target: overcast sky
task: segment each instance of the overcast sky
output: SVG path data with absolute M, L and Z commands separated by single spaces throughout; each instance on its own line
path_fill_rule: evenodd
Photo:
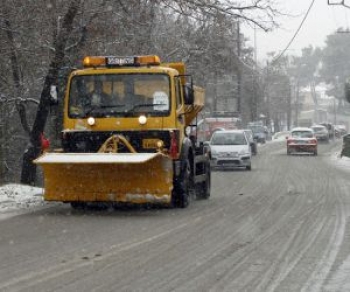
M 334 6 L 328 6 L 328 0 L 316 0 L 315 1 L 305 21 L 295 39 L 288 49 L 287 54 L 300 54 L 300 49 L 311 45 L 315 47 L 324 47 L 326 36 L 336 31 L 339 27 L 346 28 L 350 28 L 350 9 L 340 5 Z M 259 62 L 263 62 L 266 58 L 266 53 L 273 51 L 279 53 L 285 49 L 300 25 L 312 1 L 313 0 L 274 0 L 279 4 L 283 11 L 296 16 L 290 17 L 280 17 L 276 20 L 280 23 L 281 28 L 265 34 L 263 30 L 256 30 L 256 49 Z M 250 40 L 247 45 L 254 47 L 254 30 L 244 25 L 243 32 Z M 340 2 L 342 0 L 329 0 L 331 3 Z M 350 0 L 344 0 L 350 7 Z

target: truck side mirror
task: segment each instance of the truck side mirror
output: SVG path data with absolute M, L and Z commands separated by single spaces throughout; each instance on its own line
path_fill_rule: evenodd
M 345 83 L 345 97 L 348 102 L 350 102 L 350 80 L 347 80 Z
M 184 102 L 186 105 L 190 105 L 193 104 L 194 100 L 194 91 L 192 86 L 188 85 L 184 85 L 183 87 L 184 95 Z

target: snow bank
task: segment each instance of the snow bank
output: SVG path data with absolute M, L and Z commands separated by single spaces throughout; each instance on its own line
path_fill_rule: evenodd
M 27 209 L 28 207 L 37 206 L 43 205 L 43 189 L 41 188 L 35 187 L 16 184 L 8 184 L 6 185 L 0 186 L 0 212 L 9 210 L 22 209 Z
M 337 167 L 350 172 L 350 158 L 345 156 L 341 156 L 341 150 L 340 152 L 336 152 L 332 154 L 331 158 L 331 162 Z

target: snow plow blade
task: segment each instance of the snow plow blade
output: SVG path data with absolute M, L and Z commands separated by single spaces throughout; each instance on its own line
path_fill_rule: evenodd
M 113 202 L 134 203 L 138 204 L 147 203 L 151 203 L 170 204 L 173 187 L 173 175 L 172 160 L 167 156 L 160 153 L 45 153 L 33 162 L 42 166 L 44 175 L 44 200 L 49 201 L 72 202 Z

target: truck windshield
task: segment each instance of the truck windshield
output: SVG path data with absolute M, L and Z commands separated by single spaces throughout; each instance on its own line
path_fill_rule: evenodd
M 140 113 L 144 113 L 150 116 L 167 116 L 170 112 L 170 88 L 169 77 L 164 74 L 141 74 L 118 74 L 80 75 L 73 77 L 70 84 L 69 97 L 69 108 L 68 112 L 70 118 L 84 118 L 90 116 L 103 118 L 104 117 L 126 117 L 138 115 Z

